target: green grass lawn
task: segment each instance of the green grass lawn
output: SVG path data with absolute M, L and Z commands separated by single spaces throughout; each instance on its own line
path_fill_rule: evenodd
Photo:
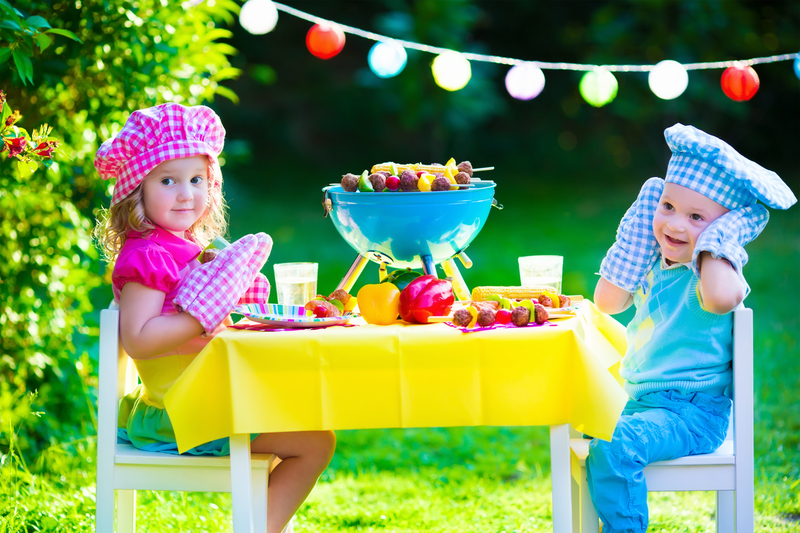
M 297 517 L 297 531 L 319 532 L 342 531 L 551 531 L 548 428 L 482 428 L 339 431 L 336 457 Z M 796 273 L 800 258 L 800 207 L 786 212 L 774 212 L 765 233 L 747 248 L 752 260 L 744 270 L 753 292 L 745 303 L 755 310 L 755 387 L 756 531 L 776 532 L 800 531 L 800 360 L 797 356 L 800 325 L 796 304 L 800 289 Z M 468 285 L 519 284 L 516 261 L 519 255 L 556 254 L 565 256 L 564 293 L 591 295 L 599 262 L 612 240 L 618 220 L 636 193 L 636 189 L 615 190 L 583 189 L 566 198 L 562 186 L 557 190 L 537 185 L 498 188 L 497 197 L 506 209 L 492 212 L 484 229 L 468 250 L 476 266 L 463 272 Z M 41 465 L 30 465 L 31 477 L 5 457 L 0 478 L 0 533 L 23 531 L 93 531 L 94 443 L 83 441 L 66 446 L 69 454 L 52 450 L 40 459 Z M 355 255 L 323 217 L 317 189 L 286 197 L 245 193 L 229 183 L 233 238 L 254 231 L 268 231 L 276 241 L 270 262 L 318 261 L 320 265 L 319 292 L 332 291 Z M 165 493 L 142 493 L 137 516 L 141 531 L 230 531 L 231 504 L 229 495 Z M 650 495 L 651 531 L 696 532 L 713 530 L 714 493 L 665 493 Z M 377 277 L 377 267 L 370 265 L 359 284 Z M 541 198 L 558 198 L 558 202 L 544 202 Z M 265 272 L 273 279 L 269 264 Z

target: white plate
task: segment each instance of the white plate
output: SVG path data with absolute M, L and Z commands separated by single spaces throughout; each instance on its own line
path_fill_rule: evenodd
M 347 324 L 352 319 L 358 317 L 354 313 L 343 316 L 331 317 L 326 317 L 302 316 L 300 311 L 305 312 L 303 308 L 295 306 L 285 309 L 281 309 L 275 304 L 247 304 L 234 307 L 234 312 L 247 317 L 253 321 L 267 325 L 280 327 L 297 328 L 307 328 L 322 327 Z M 277 314 L 282 311 L 291 311 L 296 314 Z

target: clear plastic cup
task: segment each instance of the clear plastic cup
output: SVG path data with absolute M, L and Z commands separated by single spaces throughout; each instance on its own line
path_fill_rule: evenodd
M 547 255 L 541 255 L 537 256 L 518 257 L 520 273 L 521 286 L 528 287 L 550 287 L 554 289 L 557 294 L 561 294 L 562 273 L 563 265 L 563 256 Z
M 283 263 L 274 265 L 275 281 L 275 287 L 278 303 L 282 305 L 304 305 L 316 296 L 317 276 L 318 264 L 309 262 L 298 262 L 294 263 Z

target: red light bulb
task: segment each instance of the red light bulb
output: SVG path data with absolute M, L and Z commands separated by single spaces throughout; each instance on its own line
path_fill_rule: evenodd
M 721 78 L 721 87 L 726 96 L 735 101 L 746 101 L 752 98 L 759 89 L 760 81 L 758 76 L 754 69 L 750 66 L 731 66 L 726 69 Z
M 306 38 L 307 47 L 312 54 L 322 59 L 329 59 L 335 56 L 342 50 L 345 43 L 345 35 L 338 25 L 322 23 L 324 24 L 315 24 L 308 32 Z

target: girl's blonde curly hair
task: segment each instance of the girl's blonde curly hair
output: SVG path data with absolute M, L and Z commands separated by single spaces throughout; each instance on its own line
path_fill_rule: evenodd
M 116 260 L 125 242 L 132 232 L 141 233 L 147 235 L 155 229 L 155 225 L 145 215 L 142 185 L 141 182 L 132 193 L 117 204 L 101 211 L 94 233 L 95 239 L 107 262 L 113 264 Z M 221 172 L 214 173 L 212 165 L 208 165 L 209 183 L 208 205 L 204 214 L 188 230 L 193 240 L 203 247 L 217 236 L 225 236 L 227 232 L 227 207 L 221 191 L 223 181 Z

